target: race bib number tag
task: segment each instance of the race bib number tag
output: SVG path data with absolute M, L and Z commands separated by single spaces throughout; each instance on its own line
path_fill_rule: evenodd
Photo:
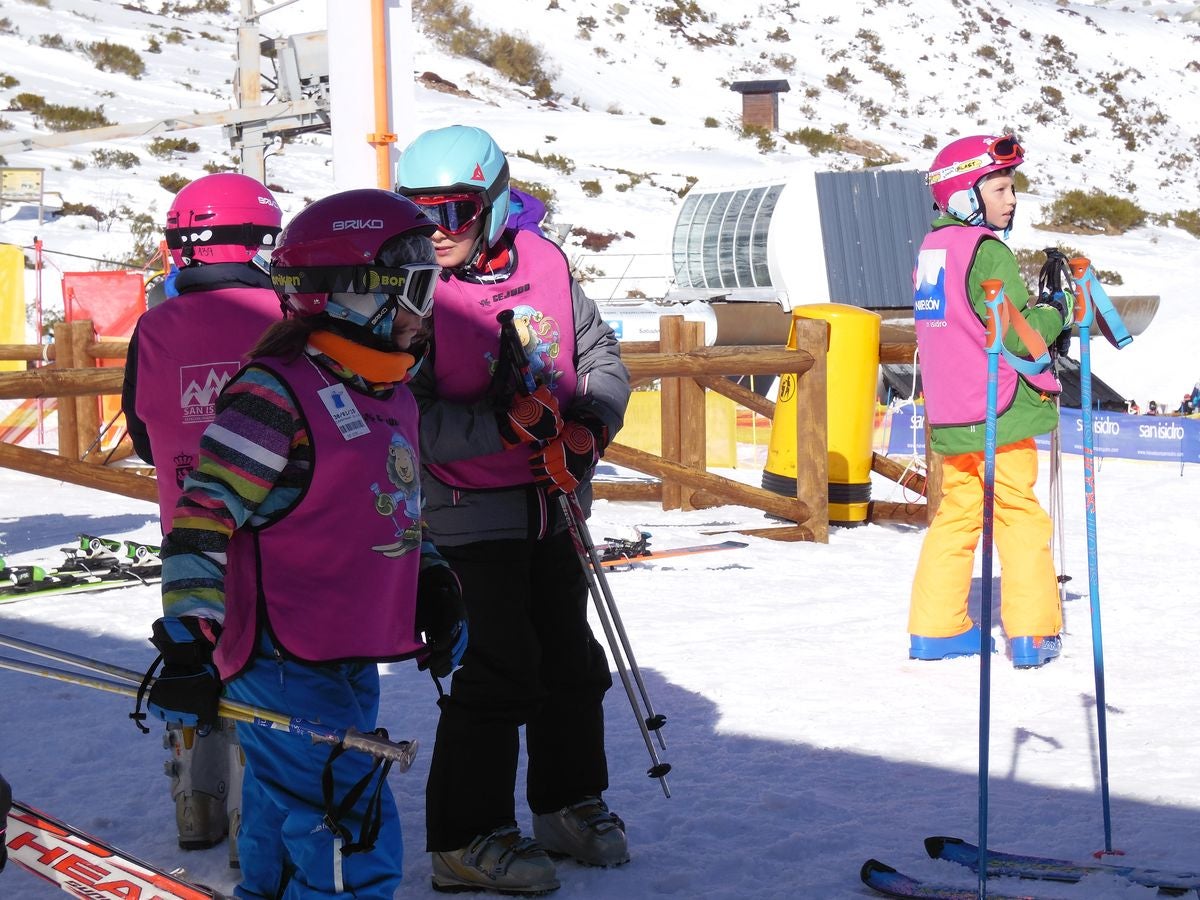
M 334 422 L 346 441 L 368 434 L 369 429 L 353 402 L 344 385 L 338 384 L 326 387 L 318 392 L 321 399 Z

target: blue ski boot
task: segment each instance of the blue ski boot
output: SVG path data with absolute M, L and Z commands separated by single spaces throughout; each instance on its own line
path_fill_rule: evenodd
M 916 635 L 910 635 L 910 659 L 931 660 L 939 660 L 965 656 L 978 655 L 980 648 L 980 631 L 978 625 L 973 625 L 968 630 L 958 635 L 949 637 L 927 637 Z M 995 653 L 995 640 L 990 638 L 990 651 Z
M 1061 651 L 1061 638 L 1057 635 L 1043 637 L 1039 636 L 1011 638 L 1009 642 L 1013 667 L 1018 668 L 1037 668 L 1059 656 Z

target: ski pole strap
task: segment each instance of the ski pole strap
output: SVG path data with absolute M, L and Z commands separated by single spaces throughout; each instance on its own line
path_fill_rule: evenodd
M 334 802 L 334 786 L 333 763 L 347 749 L 342 743 L 332 748 L 322 773 L 322 791 L 325 810 L 324 824 L 330 829 L 341 846 L 341 856 L 348 856 L 358 852 L 368 852 L 374 848 L 382 823 L 382 792 L 393 761 L 376 757 L 369 770 L 346 794 L 340 802 Z M 358 802 L 377 772 L 378 778 L 363 813 L 363 822 L 358 841 L 354 842 L 352 833 L 343 821 Z M 377 728 L 373 733 L 386 740 L 389 736 L 385 728 Z
M 141 710 L 146 693 L 158 667 L 163 660 L 163 655 L 159 653 L 146 671 L 137 690 L 135 706 L 135 710 L 129 713 L 129 717 L 143 734 L 150 734 L 150 729 L 143 724 L 147 714 Z
M 1003 288 L 1003 282 L 997 279 L 990 279 L 980 283 L 984 290 L 988 310 L 987 331 L 985 347 L 989 354 L 1001 354 L 1013 369 L 1024 375 L 1036 375 L 1046 370 L 1052 362 L 1048 347 L 1044 339 L 1028 323 L 1007 297 Z M 1003 337 L 1011 327 L 1033 358 L 1022 357 L 1004 347 Z
M 1081 327 L 1091 327 L 1094 323 L 1113 347 L 1120 349 L 1130 343 L 1133 339 L 1108 295 L 1096 277 L 1088 259 L 1083 257 L 1070 259 L 1070 267 L 1075 283 L 1076 302 L 1075 321 Z

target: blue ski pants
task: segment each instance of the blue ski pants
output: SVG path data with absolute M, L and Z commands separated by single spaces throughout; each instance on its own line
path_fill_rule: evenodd
M 345 895 L 362 900 L 390 900 L 402 878 L 403 849 L 399 816 L 390 787 L 382 789 L 382 824 L 374 850 L 342 856 L 335 846 L 335 834 L 324 824 L 325 806 L 322 794 L 322 774 L 332 746 L 313 743 L 309 738 L 251 724 L 237 723 L 238 734 L 246 759 L 241 828 L 238 841 L 242 879 L 234 895 L 245 900 L 307 900 L 337 896 L 338 875 Z M 266 636 L 249 668 L 226 685 L 227 698 L 341 729 L 352 727 L 367 733 L 376 727 L 379 699 L 379 674 L 375 664 L 306 665 L 276 657 Z M 346 751 L 334 762 L 334 804 L 338 803 L 372 766 L 372 758 L 356 751 Z M 358 841 L 362 827 L 362 815 L 373 790 L 368 789 L 343 822 Z

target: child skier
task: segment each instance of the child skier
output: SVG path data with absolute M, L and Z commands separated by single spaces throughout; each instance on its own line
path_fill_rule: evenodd
M 204 728 L 213 723 L 223 680 L 228 698 L 340 728 L 375 729 L 381 688 L 376 662 L 417 657 L 422 667 L 447 676 L 466 645 L 466 625 L 457 579 L 421 533 L 417 409 L 406 383 L 421 357 L 418 342 L 439 269 L 428 237 L 433 227 L 413 203 L 384 190 L 354 190 L 316 201 L 296 216 L 281 235 L 272 262 L 272 280 L 290 316 L 267 331 L 218 401 L 215 419 L 201 438 L 199 466 L 186 481 L 163 551 L 163 618 L 155 622 L 152 640 L 163 655 L 164 668 L 149 692 L 148 709 L 162 718 Z M 246 758 L 239 898 L 355 896 L 361 900 L 391 900 L 403 871 L 400 823 L 391 790 L 367 790 L 372 765 L 361 753 L 336 756 L 303 739 L 239 722 L 238 731 Z
M 510 197 L 507 159 L 489 134 L 475 127 L 453 126 L 423 133 L 404 151 L 398 166 L 398 191 L 413 198 L 439 225 L 432 238 L 444 272 L 437 289 L 430 363 L 412 383 L 420 411 L 427 518 L 431 533 L 461 579 L 472 626 L 472 643 L 443 700 L 427 788 L 427 849 L 432 852 L 433 886 L 438 890 L 490 889 L 508 893 L 544 893 L 560 886 L 547 850 L 593 865 L 617 865 L 629 860 L 624 825 L 601 798 L 608 785 L 601 701 L 612 682 L 605 654 L 587 626 L 587 581 L 561 514 L 559 495 L 575 491 L 585 508 L 590 505 L 590 481 L 597 459 L 622 423 L 630 387 L 614 334 L 575 281 L 559 248 L 533 230 L 506 228 Z M 530 397 L 495 396 L 491 390 L 499 352 L 497 313 L 512 309 L 527 359 L 540 387 Z M 533 841 L 521 836 L 516 823 L 514 793 L 522 724 L 528 752 L 527 800 L 533 813 Z
M 242 365 L 246 353 L 267 327 L 283 317 L 260 253 L 272 247 L 281 225 L 281 211 L 270 191 L 254 178 L 234 173 L 218 173 L 200 177 L 178 192 L 167 214 L 165 236 L 176 274 L 173 302 L 157 305 L 140 317 L 129 344 L 121 404 L 135 451 L 147 462 L 156 466 L 161 528 L 167 532 L 185 478 L 197 465 L 200 437 L 212 418 L 218 392 Z M 239 865 L 236 845 L 243 764 L 232 722 L 225 722 L 202 738 L 194 730 L 169 725 L 165 743 L 173 753 L 169 766 L 179 845 L 183 849 L 209 848 L 229 832 L 229 864 Z
M 1000 279 L 1011 303 L 1046 342 L 1052 342 L 1071 322 L 1072 311 L 1060 299 L 1032 305 L 1013 253 L 995 233 L 1007 238 L 1015 212 L 1014 170 L 1023 162 L 1023 150 L 1013 137 L 973 136 L 952 141 L 937 154 L 927 178 L 939 215 L 922 244 L 915 273 L 914 314 L 931 449 L 943 455 L 943 495 L 922 547 L 912 588 L 909 622 L 910 658 L 934 660 L 979 653 L 980 634 L 967 612 L 975 553 L 982 529 L 987 363 L 983 280 Z M 1034 437 L 1057 427 L 1059 384 L 1051 370 L 1032 376 L 1017 373 L 1002 357 L 1000 364 L 995 472 L 995 543 L 1001 566 L 1001 616 L 1014 667 L 1038 667 L 1060 654 L 1062 617 L 1050 545 L 1052 523 L 1034 495 L 1038 460 Z M 1011 332 L 1005 335 L 1005 345 L 1018 354 L 1026 350 Z

